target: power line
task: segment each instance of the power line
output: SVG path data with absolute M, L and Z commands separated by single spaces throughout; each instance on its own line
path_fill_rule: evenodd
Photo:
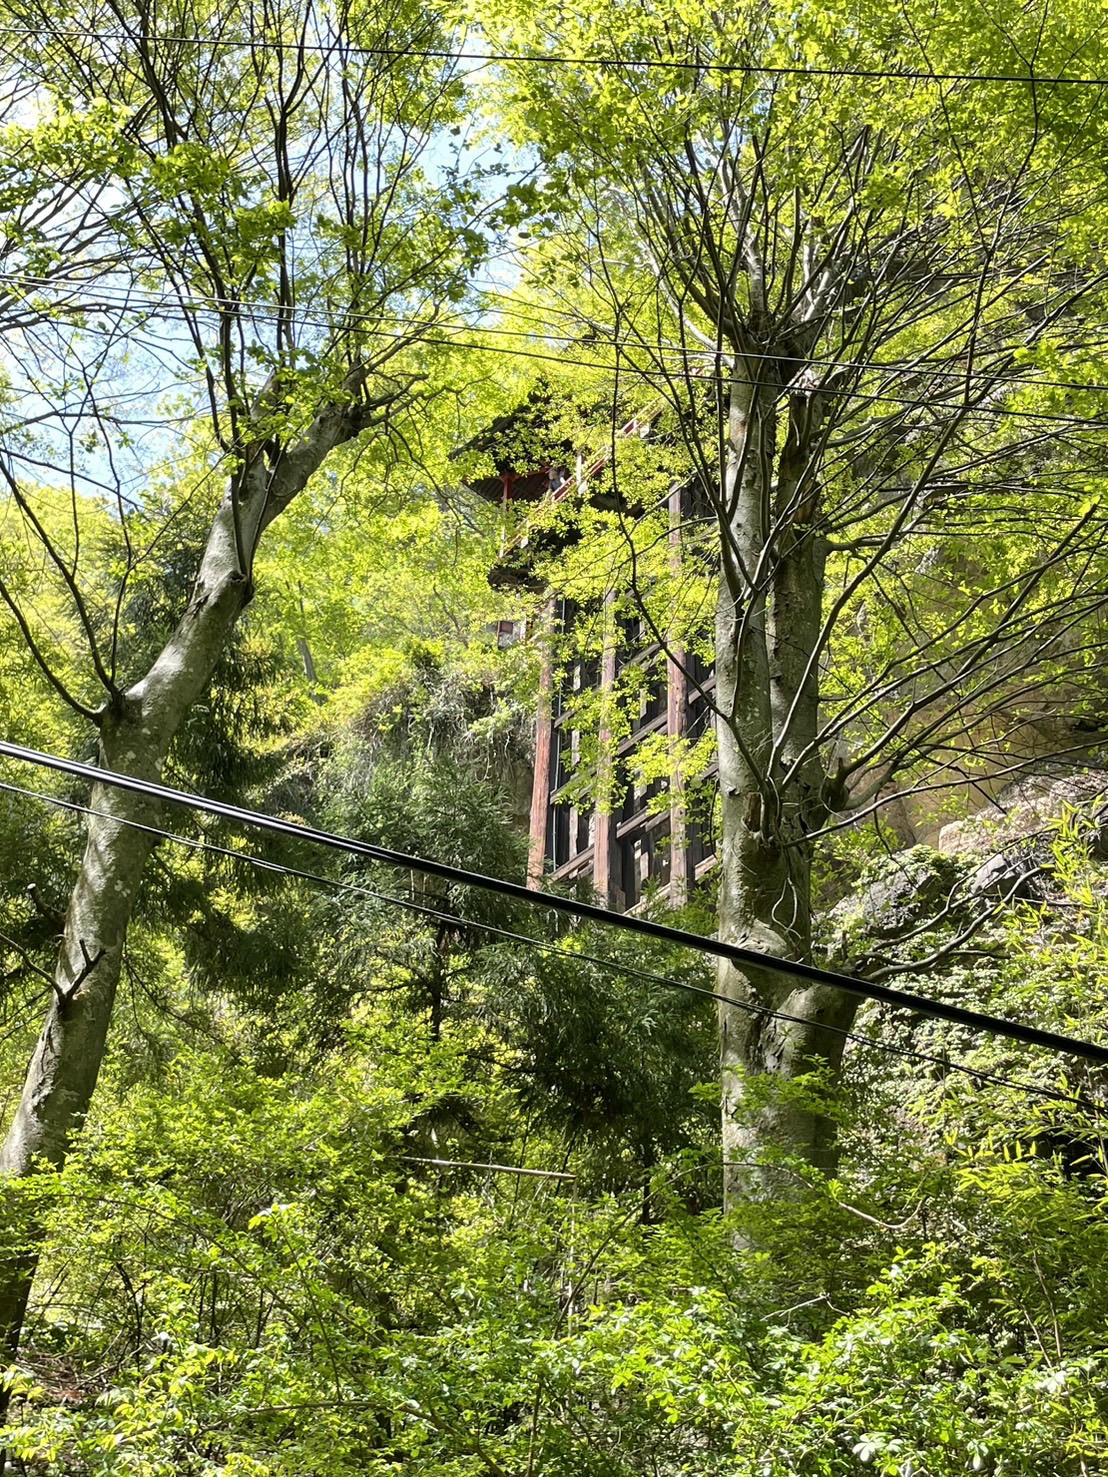
M 121 818 L 71 800 L 0 781 L 0 791 L 37 800 L 77 814 L 111 821 L 197 851 L 212 853 L 240 863 L 245 862 L 269 872 L 384 902 L 415 914 L 510 941 L 577 964 L 590 963 L 616 974 L 683 992 L 743 1010 L 748 1014 L 789 1024 L 811 1025 L 800 1016 L 741 1000 L 631 964 L 578 949 L 570 949 L 484 921 L 471 919 L 343 879 L 316 873 L 205 840 L 189 837 L 131 819 Z M 942 1055 L 883 1041 L 841 1026 L 821 1025 L 822 1030 L 857 1045 L 938 1067 L 942 1073 L 954 1072 L 974 1080 L 1026 1093 L 1056 1104 L 1080 1108 L 1100 1116 L 1108 1115 L 1108 1107 L 1080 1094 L 1070 1094 L 975 1067 Z
M 876 80 L 936 83 L 940 82 L 1032 86 L 1070 86 L 1100 89 L 1108 85 L 1108 78 L 1048 74 L 1005 72 L 994 73 L 852 67 L 823 67 L 698 59 L 633 58 L 624 56 L 551 53 L 474 52 L 437 48 L 361 46 L 338 40 L 328 44 L 270 41 L 254 37 L 230 38 L 193 35 L 159 35 L 72 30 L 51 30 L 48 39 L 67 41 L 100 41 L 116 44 L 191 45 L 216 49 L 225 48 L 346 56 L 356 55 L 398 60 L 436 60 L 468 63 L 599 67 L 626 70 L 712 73 L 775 77 L 791 76 L 851 80 Z M 0 34 L 19 39 L 43 39 L 43 32 L 5 26 Z
M 980 1031 L 1082 1058 L 1100 1065 L 1108 1065 L 1108 1047 L 1008 1020 L 833 971 L 810 963 L 786 960 L 738 944 L 699 935 L 635 915 L 613 913 L 604 908 L 426 858 L 419 857 L 144 780 L 0 741 L 0 755 L 154 800 L 320 846 L 512 898 L 533 907 L 537 906 L 714 956 L 747 969 L 827 985 L 850 994 Z
M 475 353 L 588 369 L 605 374 L 626 373 L 653 385 L 672 386 L 676 374 L 687 372 L 688 360 L 699 353 L 711 358 L 708 350 L 688 352 L 675 348 L 665 351 L 678 357 L 678 368 L 673 372 L 639 367 L 619 355 L 627 352 L 625 345 L 615 344 L 616 361 L 609 365 L 572 357 L 565 353 L 547 353 L 461 341 L 457 338 L 446 340 L 429 331 L 424 333 L 388 333 L 377 330 L 374 337 L 399 343 L 448 346 Z M 1071 426 L 1083 430 L 1099 429 L 1108 424 L 1108 417 L 1083 417 L 1050 412 L 998 406 L 994 409 L 960 405 L 940 398 L 922 399 L 886 393 L 824 387 L 815 387 L 805 393 L 815 393 L 826 398 L 877 404 L 885 403 L 907 409 L 955 410 L 965 419 L 987 419 L 992 421 L 1002 417 L 1027 420 L 1046 424 Z M 728 383 L 728 375 L 711 375 L 693 369 L 697 384 Z M 300 326 L 330 329 L 336 327 L 331 321 L 299 317 Z M 440 326 L 439 331 L 484 333 L 482 328 L 459 325 L 456 330 L 451 326 Z M 1005 383 L 1042 384 L 1033 378 L 1014 377 L 999 382 L 998 388 L 1003 390 Z M 857 365 L 845 363 L 843 368 L 887 368 L 862 361 Z M 755 354 L 744 357 L 771 360 L 776 356 Z M 1082 388 L 1098 391 L 1108 387 L 1094 385 Z M 788 393 L 789 385 L 781 385 L 780 394 Z M 276 304 L 264 306 L 278 312 Z M 350 315 L 357 319 L 368 315 Z M 900 372 L 911 374 L 911 369 Z
M 735 1002 L 706 988 L 581 950 L 562 948 L 555 944 L 496 924 L 470 918 L 342 878 L 334 878 L 204 840 L 185 836 L 136 820 L 118 817 L 68 799 L 0 781 L 0 791 L 35 799 L 76 814 L 110 821 L 191 849 L 224 857 L 237 863 L 245 862 L 261 870 L 383 902 L 428 918 L 488 934 L 499 939 L 528 946 L 575 963 L 590 963 L 649 982 L 699 995 L 715 1001 L 739 1004 L 742 1008 L 758 1014 L 778 1016 L 768 1008 L 745 1002 Z M 793 1016 L 778 1015 L 783 1020 L 798 1020 Z M 838 1028 L 827 1027 L 838 1034 Z
M 577 1176 L 571 1173 L 549 1171 L 531 1168 L 491 1163 L 478 1163 L 439 1158 L 428 1158 L 410 1155 L 398 1155 L 398 1159 L 402 1162 L 438 1167 L 467 1169 L 509 1174 L 519 1177 L 530 1177 L 553 1180 L 561 1182 L 576 1182 Z
M 257 314 L 271 314 L 285 325 L 332 329 L 349 322 L 398 325 L 401 329 L 423 327 L 425 334 L 380 335 L 417 342 L 437 342 L 432 333 L 451 334 L 469 333 L 534 341 L 546 337 L 573 339 L 559 325 L 535 314 L 518 314 L 522 320 L 537 325 L 532 330 L 461 321 L 436 322 L 387 313 L 375 314 L 337 309 L 331 317 L 316 317 L 273 300 L 243 300 L 228 297 L 172 294 L 156 297 L 126 288 L 109 286 L 97 291 L 88 309 L 74 305 L 76 311 L 96 311 L 95 305 L 106 301 L 115 311 L 147 310 L 152 318 L 173 317 L 170 310 L 220 313 L 233 308 L 249 319 Z M 941 368 L 912 363 L 804 355 L 796 361 L 807 367 L 856 370 L 894 376 L 966 382 L 965 370 L 956 366 Z M 674 342 L 644 349 L 638 342 L 613 336 L 604 340 L 618 355 L 639 350 L 660 359 L 670 358 L 679 367 L 698 360 L 708 363 L 726 355 L 728 350 L 689 349 Z M 1108 382 L 1050 379 L 1028 374 L 1008 373 L 995 376 L 1003 388 L 1014 385 L 1097 393 L 1108 393 Z M 10 283 L 14 288 L 35 291 L 66 285 L 47 278 L 0 272 L 0 282 Z M 558 355 L 558 362 L 610 372 L 628 367 L 626 359 L 611 367 Z M 743 360 L 780 364 L 782 355 L 744 349 Z M 532 358 L 527 351 L 502 350 L 469 342 L 460 346 L 479 352 L 504 352 Z M 584 328 L 587 324 L 570 311 L 546 308 Z M 829 396 L 855 393 L 813 386 L 808 389 Z M 881 396 L 913 407 L 933 402 Z M 663 377 L 665 370 L 633 370 L 637 373 Z M 66 295 L 71 304 L 81 291 L 80 284 Z M 705 382 L 711 382 L 711 376 L 697 376 Z

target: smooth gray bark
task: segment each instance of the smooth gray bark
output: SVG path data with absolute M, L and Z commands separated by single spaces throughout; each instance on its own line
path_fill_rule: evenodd
M 0 1152 L 0 1186 L 63 1166 L 72 1138 L 86 1119 L 105 1052 L 127 931 L 144 867 L 156 838 L 128 823 L 157 823 L 149 802 L 103 785 L 93 790 L 86 848 L 70 899 L 56 970 L 54 997 L 27 1070 L 22 1095 Z M 297 495 L 333 448 L 357 435 L 371 420 L 375 408 L 344 403 L 325 406 L 302 437 L 267 460 L 258 455 L 235 475 L 211 527 L 190 602 L 174 632 L 146 674 L 101 713 L 99 762 L 107 769 L 157 781 L 175 734 L 208 683 L 251 593 L 250 566 L 262 532 Z M 12 1357 L 16 1351 L 37 1260 L 34 1230 L 18 1234 L 0 1265 L 0 1346 Z M 0 1252 L 4 1252 L 5 1228 L 0 1200 Z M 360 389 L 360 378 L 349 381 L 352 395 Z
M 766 378 L 765 360 L 737 358 L 730 394 L 727 467 L 721 503 L 721 559 L 716 630 L 716 692 L 721 814 L 719 937 L 786 958 L 808 960 L 811 950 L 811 843 L 808 838 L 826 816 L 825 778 L 817 758 L 819 692 L 817 652 L 822 614 L 825 550 L 819 530 L 818 485 L 807 482 L 811 438 L 818 434 L 818 414 L 803 391 L 786 395 L 791 420 L 781 446 L 776 409 L 784 387 Z M 834 1162 L 834 1121 L 812 1093 L 796 1091 L 796 1079 L 816 1072 L 829 1084 L 840 1070 L 844 1029 L 857 1009 L 852 998 L 839 991 L 721 962 L 718 989 L 736 1003 L 720 1006 L 724 1203 L 731 1207 L 755 1196 L 786 1193 L 798 1182 L 762 1161 L 766 1147 L 825 1169 Z M 768 1018 L 767 1010 L 795 1017 L 790 1022 Z

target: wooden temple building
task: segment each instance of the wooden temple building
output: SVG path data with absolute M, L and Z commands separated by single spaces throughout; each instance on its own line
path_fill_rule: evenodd
M 549 596 L 543 620 L 527 635 L 542 644 L 542 666 L 535 726 L 534 778 L 530 813 L 529 884 L 537 888 L 547 881 L 589 885 L 606 905 L 617 911 L 635 910 L 651 895 L 661 893 L 673 905 L 680 905 L 715 862 L 708 821 L 689 811 L 679 769 L 667 784 L 644 781 L 636 766 L 636 754 L 647 738 L 697 739 L 712 722 L 713 674 L 696 655 L 654 639 L 643 620 L 601 621 L 605 632 L 600 657 L 559 661 L 555 651 L 572 645 L 560 640 L 580 618 L 596 619 L 597 611 L 581 611 L 568 600 Z M 484 499 L 501 504 L 548 504 L 575 495 L 599 507 L 610 507 L 611 499 L 589 485 L 605 459 L 586 465 L 577 457 L 575 469 L 546 464 L 524 471 L 500 461 L 492 474 L 467 481 Z M 612 746 L 601 733 L 605 783 L 583 788 L 577 771 L 583 737 L 576 723 L 582 697 L 591 691 L 602 697 L 612 691 L 630 663 L 637 666 L 638 713 L 631 715 L 630 732 Z M 489 577 L 495 587 L 537 587 L 532 568 L 535 547 L 550 536 L 540 529 L 536 538 L 526 533 L 507 547 Z M 679 540 L 688 491 L 676 486 L 670 493 L 670 540 Z M 637 434 L 640 423 L 630 422 L 620 434 Z

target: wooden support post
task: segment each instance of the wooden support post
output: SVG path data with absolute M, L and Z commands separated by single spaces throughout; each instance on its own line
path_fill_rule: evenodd
M 600 711 L 599 752 L 595 803 L 593 815 L 593 879 L 595 889 L 605 906 L 612 903 L 612 849 L 615 825 L 611 797 L 614 761 L 612 750 L 613 737 L 609 714 L 616 678 L 618 633 L 615 618 L 615 593 L 607 592 L 604 602 L 604 628 L 600 678 Z
M 688 849 L 685 819 L 684 782 L 680 741 L 684 736 L 687 721 L 686 678 L 679 662 L 684 662 L 681 648 L 671 648 L 673 655 L 667 659 L 667 733 L 671 766 L 670 783 L 670 897 L 673 904 L 678 907 L 687 901 L 689 884 Z
M 550 601 L 544 611 L 540 626 L 541 664 L 536 719 L 536 736 L 533 785 L 530 816 L 527 885 L 533 889 L 541 889 L 544 873 L 552 775 L 551 771 L 553 744 L 553 658 L 552 645 L 554 606 Z
M 690 879 L 685 812 L 684 778 L 682 768 L 681 743 L 687 729 L 687 680 L 684 668 L 685 654 L 683 647 L 671 638 L 666 641 L 669 648 L 666 663 L 667 687 L 667 732 L 671 770 L 670 791 L 670 900 L 675 907 L 687 902 Z M 671 564 L 677 570 L 680 564 L 682 505 L 682 489 L 678 486 L 671 489 L 669 496 L 669 539 Z

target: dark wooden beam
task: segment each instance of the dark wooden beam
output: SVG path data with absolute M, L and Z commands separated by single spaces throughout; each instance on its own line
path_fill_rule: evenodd
M 612 734 L 609 717 L 609 706 L 616 679 L 618 634 L 615 618 L 615 595 L 611 591 L 605 596 L 604 631 L 600 676 L 601 725 L 599 736 L 599 754 L 597 794 L 593 815 L 594 886 L 603 904 L 610 905 L 612 901 L 612 845 L 614 828 L 610 794 L 614 756 L 612 752 Z
M 552 700 L 553 696 L 553 664 L 551 628 L 554 617 L 553 602 L 549 602 L 544 611 L 540 628 L 541 664 L 536 719 L 536 736 L 534 774 L 530 816 L 527 885 L 533 889 L 540 889 L 543 881 L 551 785 L 551 765 L 553 742 Z

